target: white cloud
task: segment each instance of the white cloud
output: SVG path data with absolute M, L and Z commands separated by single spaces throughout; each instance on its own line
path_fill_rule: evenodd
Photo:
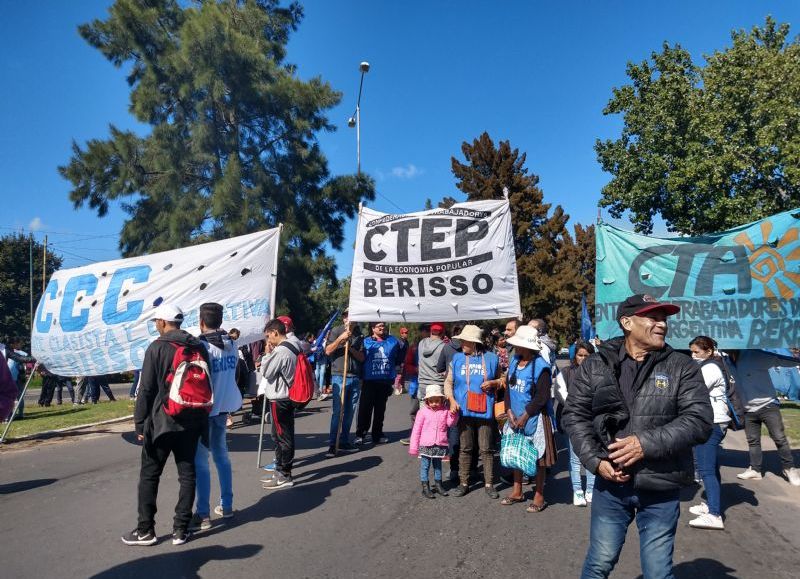
M 43 229 L 47 227 L 43 222 L 41 218 L 37 216 L 30 222 L 28 227 L 31 231 L 35 232 Z
M 391 172 L 392 176 L 402 179 L 412 179 L 422 174 L 423 170 L 418 168 L 413 164 L 409 164 L 406 166 L 399 166 L 392 168 Z

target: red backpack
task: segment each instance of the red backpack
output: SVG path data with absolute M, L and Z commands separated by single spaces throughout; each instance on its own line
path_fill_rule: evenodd
M 286 340 L 279 345 L 284 346 L 292 352 L 296 357 L 295 373 L 293 382 L 289 387 L 289 399 L 293 401 L 299 410 L 304 408 L 310 401 L 313 397 L 315 386 L 314 372 L 312 367 L 305 354 L 297 349 L 298 348 Z
M 166 379 L 170 386 L 169 395 L 164 405 L 164 409 L 167 415 L 175 417 L 187 410 L 202 409 L 210 414 L 213 404 L 213 393 L 209 368 L 199 348 L 173 342 L 169 342 L 175 349 L 172 364 L 172 368 Z

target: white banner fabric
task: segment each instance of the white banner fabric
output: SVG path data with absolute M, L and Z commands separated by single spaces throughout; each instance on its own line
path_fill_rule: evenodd
M 514 318 L 521 315 L 509 202 L 505 200 L 458 203 L 447 209 L 436 209 L 406 214 L 386 214 L 363 207 L 360 211 L 351 282 L 349 313 L 351 321 L 382 321 L 425 322 Z
M 89 376 L 141 369 L 145 348 L 159 336 L 150 317 L 160 303 L 175 304 L 183 310 L 185 318 L 181 328 L 199 336 L 199 307 L 202 303 L 215 302 L 223 304 L 224 329 L 238 328 L 241 333 L 240 344 L 263 339 L 263 327 L 270 317 L 280 229 L 276 228 L 229 239 L 133 258 L 104 262 L 78 268 L 60 270 L 54 273 L 37 308 L 32 335 L 32 354 L 53 373 L 65 376 Z

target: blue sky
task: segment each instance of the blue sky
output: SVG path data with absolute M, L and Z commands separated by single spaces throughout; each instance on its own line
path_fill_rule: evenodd
M 601 115 L 613 87 L 626 83 L 625 63 L 644 60 L 665 41 L 682 44 L 699 63 L 703 55 L 730 45 L 730 30 L 762 25 L 767 14 L 792 25 L 792 37 L 800 31 L 800 4 L 793 2 L 720 1 L 716 2 L 534 2 L 528 1 L 390 2 L 310 0 L 304 3 L 306 18 L 289 44 L 288 61 L 297 64 L 301 78 L 322 77 L 343 93 L 342 103 L 328 115 L 339 130 L 319 137 L 333 175 L 356 172 L 356 138 L 346 121 L 355 108 L 359 78 L 358 63 L 365 59 L 371 64 L 362 95 L 362 170 L 377 178 L 378 196 L 372 206 L 385 212 L 421 210 L 425 200 L 458 195 L 450 169 L 450 156 L 460 156 L 460 144 L 486 131 L 497 141 L 507 139 L 527 155 L 527 168 L 540 176 L 546 202 L 563 205 L 573 222 L 590 223 L 596 219 L 600 190 L 609 177 L 600 170 L 593 149 L 594 139 L 618 136 L 621 119 Z M 106 15 L 110 0 L 42 1 L 7 3 L 0 26 L 0 71 L 3 79 L 0 103 L 0 187 L 3 209 L 0 215 L 0 234 L 23 228 L 45 234 L 68 268 L 118 257 L 117 237 L 125 216 L 117 206 L 103 219 L 88 209 L 74 210 L 68 198 L 69 187 L 55 169 L 69 160 L 71 143 L 106 137 L 109 124 L 142 130 L 128 113 L 129 92 L 123 75 L 78 36 L 76 25 Z M 340 277 L 350 274 L 355 223 L 350 223 L 344 251 L 337 254 Z

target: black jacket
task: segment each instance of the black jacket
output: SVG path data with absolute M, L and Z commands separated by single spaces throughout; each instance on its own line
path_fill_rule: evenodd
M 687 356 L 675 351 L 669 346 L 649 354 L 634 386 L 636 394 L 633 408 L 627 408 L 618 381 L 620 363 L 619 352 L 624 338 L 616 338 L 605 343 L 578 368 L 571 381 L 562 420 L 573 446 L 585 467 L 596 474 L 600 461 L 608 456 L 607 446 L 621 432 L 638 435 L 645 457 L 629 469 L 635 489 L 670 490 L 691 482 L 693 477 L 692 447 L 708 440 L 713 428 L 713 414 L 705 384 L 698 365 Z
M 206 362 L 209 362 L 207 351 L 197 338 L 182 330 L 174 330 L 164 334 L 149 345 L 146 351 L 140 375 L 140 380 L 136 403 L 134 418 L 136 433 L 143 436 L 151 442 L 167 432 L 180 432 L 186 430 L 200 430 L 203 440 L 207 439 L 208 414 L 204 409 L 186 410 L 178 417 L 170 417 L 163 409 L 163 401 L 169 397 L 169 386 L 166 381 L 167 376 L 171 372 L 175 349 L 171 342 L 194 346 L 198 348 Z

